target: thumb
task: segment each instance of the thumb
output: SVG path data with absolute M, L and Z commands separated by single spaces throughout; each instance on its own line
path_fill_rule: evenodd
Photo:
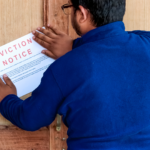
M 10 79 L 5 73 L 3 76 L 3 78 L 7 86 L 8 85 L 9 87 L 13 87 L 14 85 L 12 81 Z

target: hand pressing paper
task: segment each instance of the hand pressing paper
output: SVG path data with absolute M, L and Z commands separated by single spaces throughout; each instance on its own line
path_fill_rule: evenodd
M 32 39 L 33 35 L 32 33 L 31 33 L 27 35 L 14 41 L 7 44 L 1 47 L 0 48 L 0 76 L 1 76 L 6 73 L 15 85 L 17 89 L 18 98 L 19 97 L 23 96 L 31 92 L 36 89 L 39 85 L 43 76 L 43 74 L 48 67 L 54 62 L 54 59 L 52 59 L 48 57 L 41 53 L 41 51 L 46 48 L 44 48 L 37 43 Z

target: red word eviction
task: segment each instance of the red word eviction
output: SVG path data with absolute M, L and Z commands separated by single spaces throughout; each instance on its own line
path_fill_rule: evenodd
M 16 44 L 11 47 L 10 47 L 7 49 L 0 51 L 0 55 L 1 57 L 6 55 L 10 53 L 12 53 L 17 50 L 21 49 L 21 48 L 26 46 L 32 43 L 32 40 L 31 39 L 27 39 L 27 41 L 23 41 L 20 43 Z M 6 60 L 2 61 L 3 65 L 5 66 L 9 64 L 9 63 L 13 63 L 15 61 L 25 57 L 28 55 L 31 55 L 32 54 L 31 49 L 28 49 L 28 50 L 21 52 L 11 57 Z

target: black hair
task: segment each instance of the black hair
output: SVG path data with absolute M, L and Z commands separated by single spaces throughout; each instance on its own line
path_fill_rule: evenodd
M 123 19 L 125 12 L 126 0 L 71 0 L 72 3 L 75 9 L 75 13 L 78 9 L 79 11 L 79 5 L 83 6 L 84 8 L 89 10 L 91 14 L 91 17 L 92 21 L 96 27 L 97 27 L 110 23 L 118 21 L 123 21 Z

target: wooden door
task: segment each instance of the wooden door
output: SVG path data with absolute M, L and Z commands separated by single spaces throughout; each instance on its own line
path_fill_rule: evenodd
M 78 37 L 72 28 L 70 16 L 64 15 L 61 9 L 61 5 L 62 5 L 68 2 L 68 0 L 0 0 L 0 46 L 12 41 L 22 36 L 27 34 L 37 27 L 45 25 L 49 23 L 51 24 L 55 24 L 60 27 L 60 29 L 64 31 L 68 34 L 74 38 Z M 56 130 L 57 123 L 57 119 L 48 127 L 43 128 L 38 131 L 34 132 L 27 132 L 20 129 L 14 126 L 8 121 L 1 116 L 0 117 L 0 150 L 60 150 L 67 149 L 66 141 L 67 137 L 67 127 L 62 123 L 60 132 Z M 124 22 L 126 26 L 126 30 L 150 30 L 150 22 L 149 18 L 150 10 L 150 0 L 127 0 L 126 14 L 124 18 Z M 31 95 L 30 94 L 21 98 L 24 99 Z
M 62 30 L 68 33 L 68 16 L 64 16 L 60 8 L 64 3 L 68 2 L 63 0 L 57 1 L 52 0 L 50 4 L 50 1 L 46 0 L 0 0 L 0 23 L 1 21 L 0 28 L 0 46 L 12 41 L 25 35 L 29 33 L 39 27 L 43 26 L 45 22 L 44 15 L 44 11 L 48 10 L 47 17 L 51 19 L 51 23 L 58 24 Z M 45 127 L 35 132 L 30 132 L 24 131 L 14 126 L 1 115 L 0 116 L 0 150 L 34 150 L 67 149 L 66 141 L 67 137 L 66 133 L 67 129 L 63 123 L 61 126 L 61 130 L 59 131 L 56 130 L 57 122 L 57 118 L 49 127 Z M 32 94 L 29 94 L 22 97 L 23 100 L 30 96 Z M 53 9 L 46 9 L 51 7 Z
M 44 25 L 47 26 L 49 24 L 56 25 L 61 30 L 70 35 L 71 35 L 69 31 L 73 29 L 71 27 L 70 29 L 69 16 L 65 15 L 64 14 L 62 10 L 61 11 L 61 6 L 64 4 L 68 3 L 68 0 L 44 0 Z M 59 131 L 56 130 L 57 124 L 58 122 L 57 117 L 54 122 L 49 126 L 50 132 L 50 150 L 67 150 L 67 146 L 66 142 L 67 138 L 67 128 L 62 122 L 61 125 L 61 130 Z M 73 34 L 71 34 L 76 36 L 73 31 Z
M 150 21 L 149 17 L 150 13 L 150 0 L 126 0 L 127 4 L 126 2 L 126 13 L 124 19 L 124 21 L 126 28 L 127 31 L 138 30 L 145 30 L 150 31 Z
M 43 26 L 43 1 L 41 0 L 0 0 L 0 46 L 1 46 L 16 39 L 21 37 L 29 33 L 38 26 Z M 27 132 L 20 129 L 14 126 L 0 115 L 0 150 L 40 150 L 44 149 L 45 150 L 49 150 L 49 129 L 45 127 L 35 132 Z M 28 94 L 24 99 L 29 96 Z

